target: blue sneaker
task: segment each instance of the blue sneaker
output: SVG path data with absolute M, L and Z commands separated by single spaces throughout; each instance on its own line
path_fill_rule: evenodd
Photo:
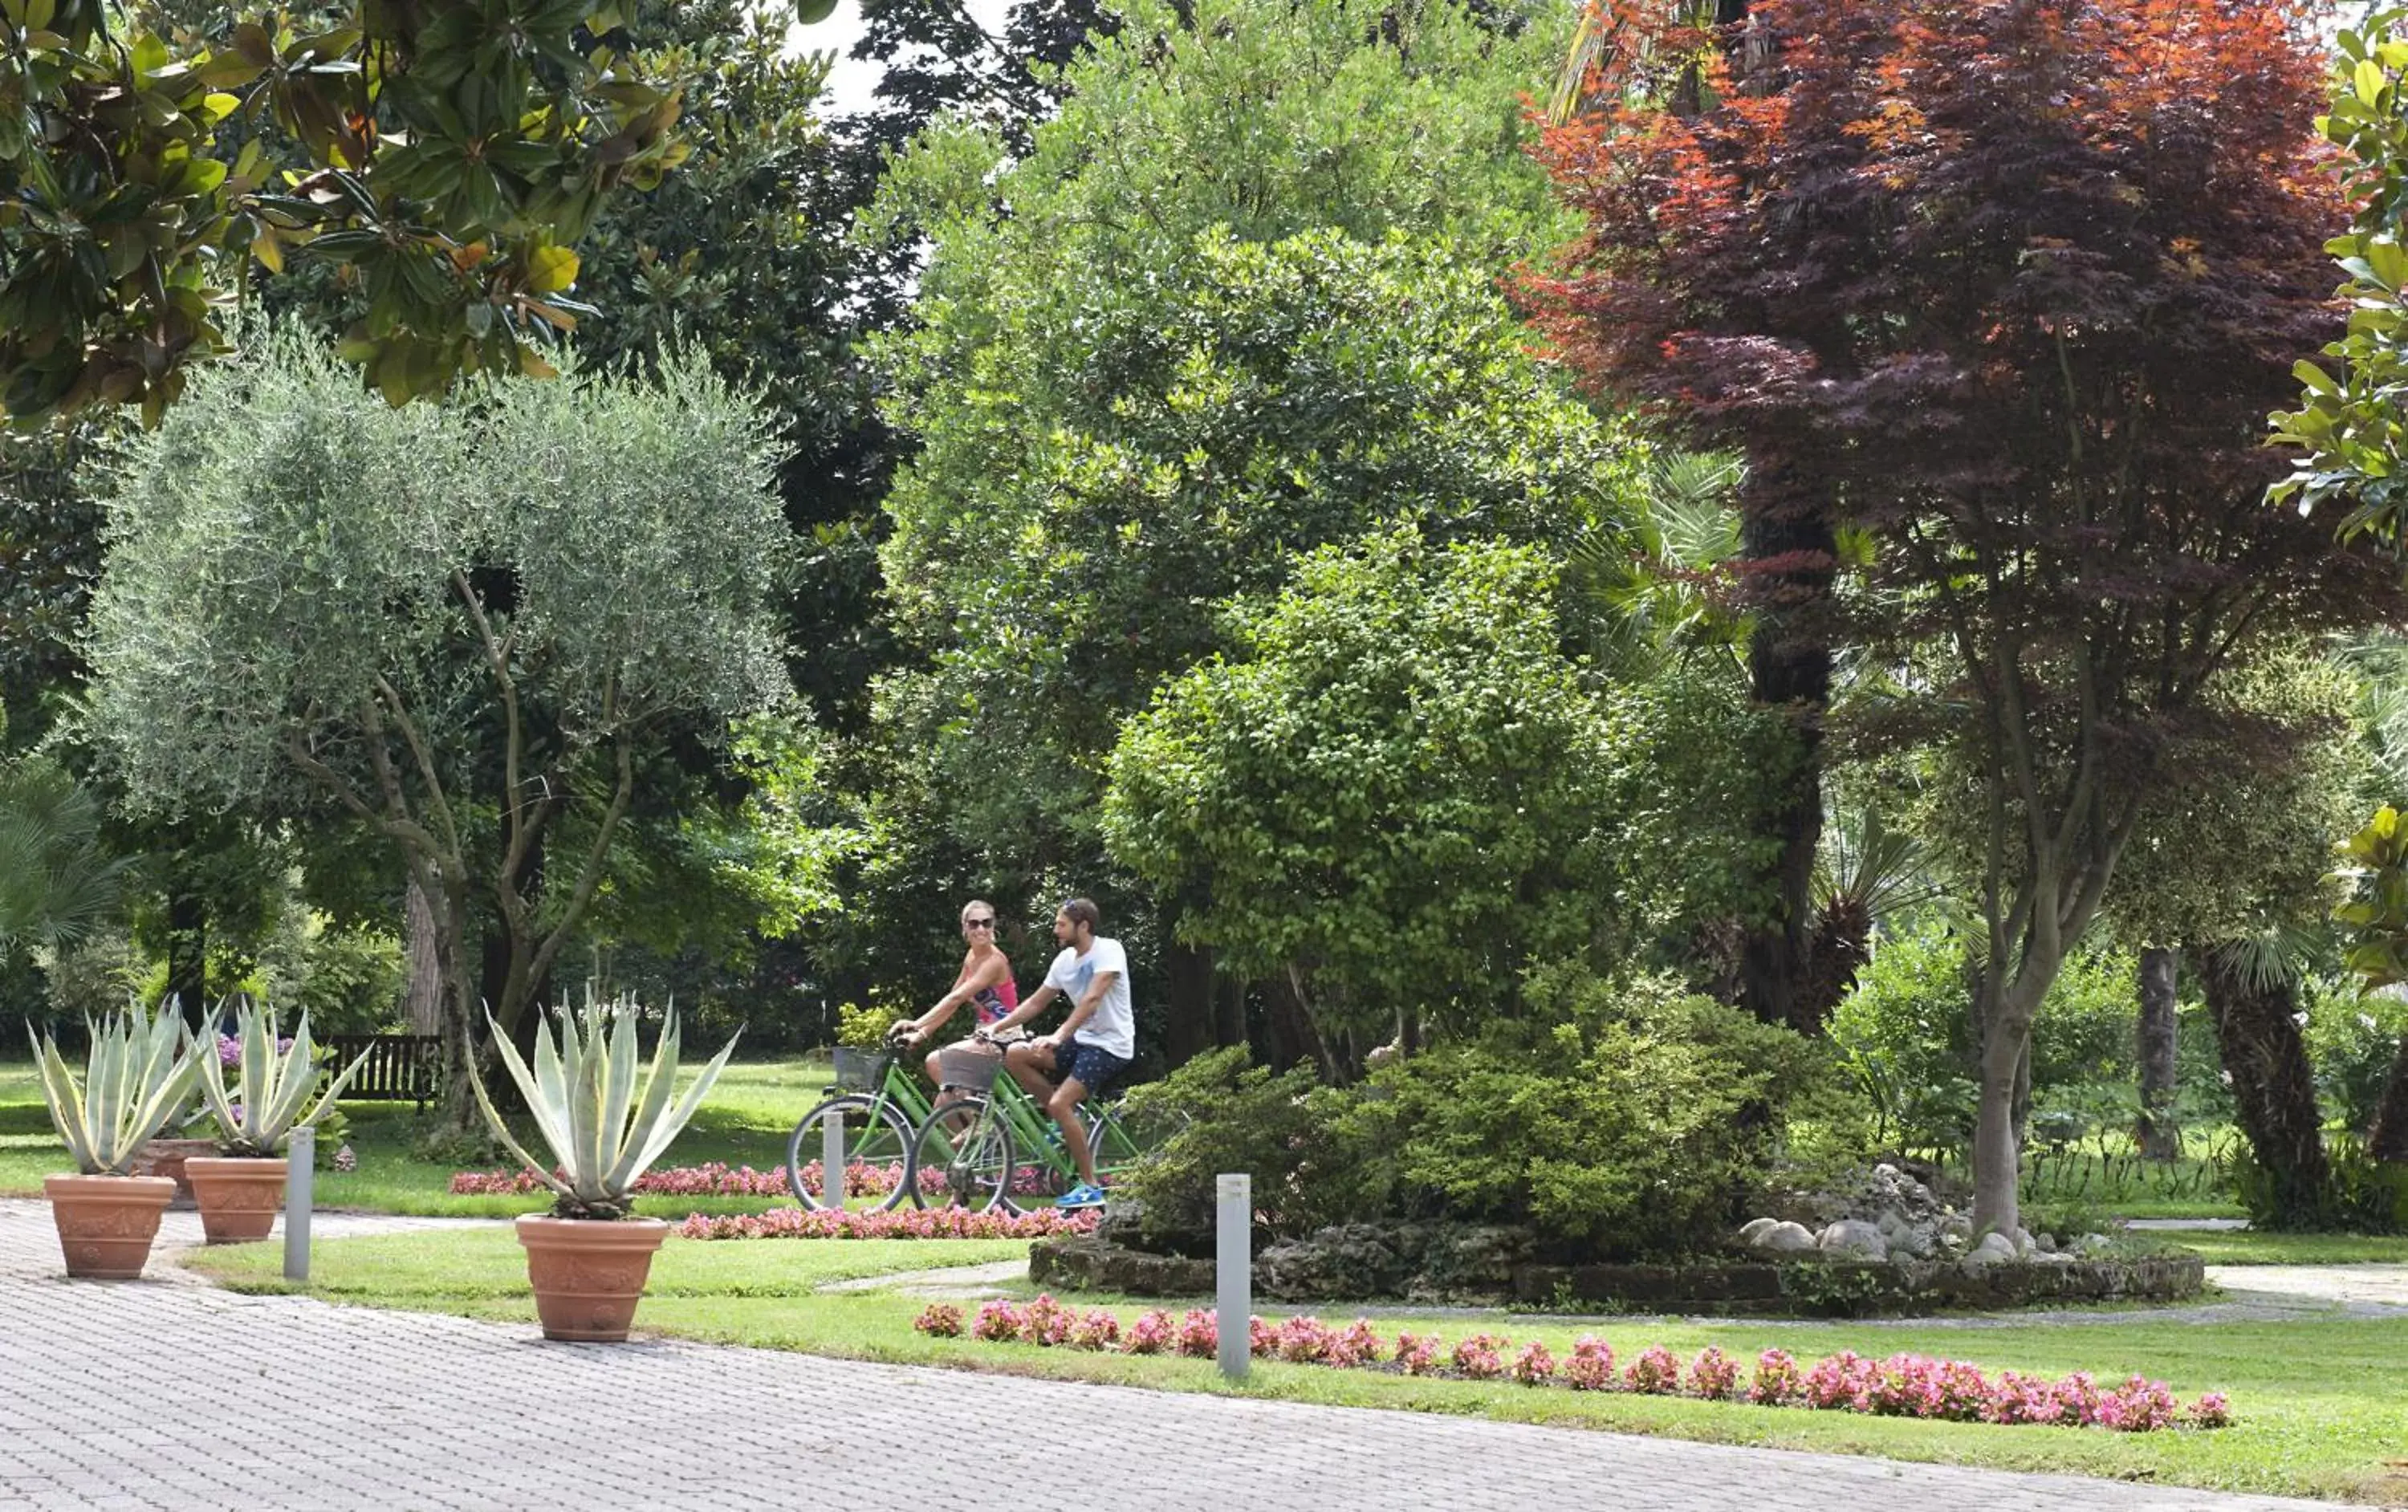
M 1075 1187 L 1057 1200 L 1054 1205 L 1062 1209 L 1096 1208 L 1105 1205 L 1107 1194 L 1099 1186 L 1083 1183 Z

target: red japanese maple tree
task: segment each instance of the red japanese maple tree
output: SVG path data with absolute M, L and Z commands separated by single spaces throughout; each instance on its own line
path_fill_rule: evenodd
M 2372 552 L 2335 544 L 2332 520 L 2264 504 L 2284 460 L 2258 445 L 2267 412 L 2297 397 L 2290 366 L 2339 328 L 2325 240 L 2347 217 L 2314 136 L 2324 71 L 2306 6 L 2236 0 L 1772 0 L 1753 7 L 1746 48 L 1671 36 L 1619 50 L 1627 73 L 1591 94 L 1610 102 L 1544 134 L 1541 151 L 1588 233 L 1525 287 L 1559 355 L 1596 387 L 1748 457 L 1749 579 L 1781 639 L 1848 638 L 1917 667 L 1894 734 L 1950 748 L 1966 782 L 1988 939 L 1975 1154 L 1977 1226 L 2014 1229 L 2017 1216 L 2013 1092 L 2037 1005 L 2109 890 L 2117 859 L 2152 799 L 2243 760 L 2280 760 L 2281 741 L 2237 742 L 2210 706 L 2221 675 L 2282 637 L 2398 615 L 2398 579 Z M 1835 578 L 1831 532 L 1845 524 L 1871 534 L 1872 565 Z M 1678 79 L 1702 67 L 1704 94 Z

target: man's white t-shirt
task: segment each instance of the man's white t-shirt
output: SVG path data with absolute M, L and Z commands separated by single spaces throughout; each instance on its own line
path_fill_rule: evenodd
M 1076 1037 L 1127 1061 L 1135 1057 L 1134 1017 L 1125 952 L 1119 941 L 1096 935 L 1083 957 L 1068 947 L 1058 952 L 1044 982 L 1068 997 L 1074 1008 L 1085 996 L 1098 972 L 1114 973 L 1114 977 L 1093 1014 L 1076 1030 Z

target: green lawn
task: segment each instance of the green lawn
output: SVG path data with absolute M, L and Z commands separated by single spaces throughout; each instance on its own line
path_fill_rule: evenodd
M 2137 1371 L 2165 1379 L 2186 1399 L 2212 1389 L 2229 1393 L 2238 1419 L 2229 1430 L 2128 1436 L 2099 1432 L 1932 1423 L 1695 1402 L 1258 1363 L 1244 1394 L 1667 1434 L 1686 1438 L 2371 1502 L 2408 1500 L 2401 1405 L 2389 1373 L 2408 1345 L 2408 1320 L 2210 1325 L 2179 1321 L 1969 1329 L 1732 1321 L 1668 1323 L 1388 1318 L 1382 1329 L 1435 1330 L 1451 1341 L 1479 1327 L 1548 1344 L 1560 1358 L 1582 1333 L 1600 1333 L 1625 1356 L 1659 1342 L 1686 1356 L 1710 1342 L 1746 1359 L 1773 1345 L 1806 1359 L 1845 1348 L 1879 1355 L 1905 1349 L 2053 1376 L 2078 1368 L 2114 1378 Z M 706 1242 L 672 1238 L 662 1250 L 638 1326 L 660 1334 L 840 1356 L 1041 1375 L 1190 1391 L 1229 1391 L 1208 1362 L 927 1339 L 910 1329 L 922 1300 L 890 1291 L 812 1294 L 824 1279 L 1016 1255 L 1013 1243 L 808 1241 Z M 310 1291 L 335 1301 L 523 1320 L 533 1317 L 514 1244 L 500 1231 L 437 1231 L 319 1245 Z M 271 1244 L 207 1251 L 190 1262 L 243 1290 L 280 1291 L 280 1248 Z M 1130 1299 L 1089 1298 L 1130 1319 L 1142 1304 Z
M 330 1299 L 370 1305 L 456 1312 L 489 1318 L 533 1320 L 535 1314 L 527 1284 L 524 1254 L 509 1227 L 495 1226 L 327 1241 L 313 1246 L 309 1292 Z M 791 1240 L 747 1242 L 689 1241 L 671 1235 L 654 1264 L 646 1305 L 706 1298 L 725 1302 L 804 1299 L 828 1282 L 935 1268 L 1025 1259 L 1025 1240 Z M 239 1291 L 296 1291 L 281 1278 L 281 1239 L 258 1244 L 208 1248 L 189 1253 L 183 1263 Z
M 359 1168 L 349 1175 L 321 1168 L 316 1200 L 323 1207 L 440 1216 L 509 1216 L 547 1207 L 549 1197 L 452 1196 L 447 1190 L 454 1166 L 416 1159 L 412 1148 L 433 1120 L 405 1104 L 345 1103 L 343 1106 Z M 828 1061 L 821 1057 L 733 1063 L 726 1068 L 705 1105 L 658 1164 L 670 1167 L 719 1163 L 772 1171 L 782 1163 L 786 1138 L 795 1121 L 824 1095 L 828 1077 Z M 47 1118 L 32 1066 L 22 1063 L 0 1063 L 0 1195 L 38 1195 L 43 1176 L 65 1169 L 64 1152 Z M 786 1198 L 651 1198 L 643 1209 L 658 1217 L 692 1212 L 754 1212 L 787 1204 Z
M 2164 1240 L 2201 1253 L 2210 1263 L 2227 1265 L 2388 1263 L 2408 1265 L 2408 1236 L 2260 1233 L 2246 1231 L 2185 1231 L 2150 1232 L 2145 1237 Z

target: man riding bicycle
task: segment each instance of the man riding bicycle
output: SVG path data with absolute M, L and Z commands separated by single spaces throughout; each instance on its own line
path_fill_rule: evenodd
M 1007 1047 L 1005 1067 L 1052 1116 L 1078 1169 L 1081 1183 L 1057 1201 L 1057 1207 L 1071 1208 L 1100 1206 L 1106 1198 L 1096 1173 L 1093 1151 L 1079 1115 L 1082 1103 L 1125 1071 L 1135 1058 L 1134 1021 L 1125 951 L 1118 941 L 1095 934 L 1100 915 L 1093 901 L 1076 897 L 1063 904 L 1054 920 L 1054 935 L 1063 946 L 1041 986 L 1026 1002 L 982 1033 L 997 1036 L 1033 1019 L 1058 995 L 1068 997 L 1073 1005 L 1062 1026 L 1052 1034 Z

